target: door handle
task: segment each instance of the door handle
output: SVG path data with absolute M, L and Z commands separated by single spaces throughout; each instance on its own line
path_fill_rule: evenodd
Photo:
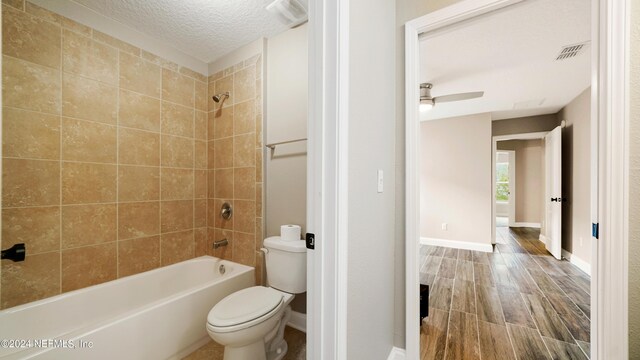
M 551 201 L 554 202 L 561 202 L 561 198 L 557 197 L 558 198 L 551 198 Z

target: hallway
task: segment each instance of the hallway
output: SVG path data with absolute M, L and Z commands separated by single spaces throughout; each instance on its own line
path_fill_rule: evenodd
M 545 249 L 543 243 L 538 240 L 539 230 L 531 228 L 517 228 L 499 227 L 497 231 L 498 242 L 493 253 L 429 246 L 420 246 L 420 283 L 430 285 L 429 316 L 423 321 L 421 329 L 421 360 L 441 359 L 587 359 L 590 351 L 590 277 L 569 262 L 555 260 Z

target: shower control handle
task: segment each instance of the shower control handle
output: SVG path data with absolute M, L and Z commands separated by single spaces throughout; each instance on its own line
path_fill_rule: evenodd
M 1 259 L 4 260 L 4 259 L 11 260 L 14 262 L 20 262 L 25 260 L 26 252 L 26 248 L 24 243 L 18 243 L 20 244 L 15 244 L 10 248 L 1 251 Z
M 222 206 L 221 208 L 220 215 L 223 219 L 228 220 L 232 217 L 232 209 L 231 205 L 227 202 L 225 202 Z

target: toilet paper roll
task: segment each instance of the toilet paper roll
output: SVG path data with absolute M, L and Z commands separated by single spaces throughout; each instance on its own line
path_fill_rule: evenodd
M 288 224 L 286 225 L 282 225 L 281 228 L 281 233 L 280 235 L 282 240 L 287 241 L 291 241 L 300 240 L 301 238 L 301 227 L 297 225 Z

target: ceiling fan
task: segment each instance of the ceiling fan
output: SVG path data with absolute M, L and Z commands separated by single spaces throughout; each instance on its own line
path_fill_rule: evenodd
M 426 111 L 434 107 L 437 103 L 466 100 L 471 99 L 482 97 L 485 93 L 483 91 L 452 94 L 442 96 L 434 97 L 431 96 L 431 90 L 433 86 L 431 83 L 420 83 L 420 111 Z

